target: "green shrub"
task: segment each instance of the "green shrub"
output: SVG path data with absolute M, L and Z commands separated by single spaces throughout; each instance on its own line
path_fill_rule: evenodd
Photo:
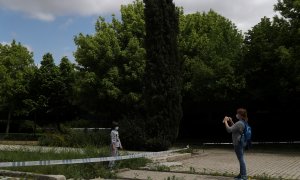
M 109 135 L 109 131 L 105 130 L 84 131 L 80 130 L 64 129 L 63 133 L 53 132 L 55 133 L 48 133 L 43 136 L 43 137 L 39 138 L 39 145 L 48 146 L 55 146 L 74 147 L 85 147 L 90 146 L 101 147 L 107 145 L 109 145 L 110 140 Z
M 38 139 L 38 144 L 42 146 L 63 146 L 67 145 L 65 143 L 64 136 L 62 134 L 52 133 L 47 133 L 45 134 Z
M 43 134 L 39 134 L 25 133 L 10 133 L 8 134 L 4 133 L 0 133 L 0 140 L 4 140 L 21 141 L 35 141 L 39 139 L 42 135 Z
M 119 161 L 117 163 L 117 168 L 123 168 L 138 169 L 139 167 L 143 167 L 147 165 L 146 164 L 151 162 L 151 160 L 144 158 L 138 158 L 134 159 L 130 159 Z
M 92 125 L 90 120 L 80 119 L 76 119 L 78 120 L 69 121 L 65 123 L 66 126 L 71 127 L 80 128 L 94 126 Z
M 19 127 L 18 132 L 32 132 L 37 131 L 37 133 L 41 133 L 40 132 L 39 130 L 41 129 L 39 125 L 34 123 L 34 121 L 28 120 L 23 120 L 25 121 L 21 121 L 19 124 Z
M 101 147 L 105 145 L 109 145 L 110 141 L 110 132 L 106 130 L 96 130 L 90 131 L 84 130 L 86 131 L 76 130 L 71 130 L 69 134 L 66 137 L 68 144 L 69 142 L 68 146 L 75 147 L 88 146 L 92 146 Z
M 143 150 L 147 149 L 146 146 L 146 140 L 147 140 L 145 132 L 145 126 L 144 121 L 143 119 L 133 118 L 126 118 L 122 120 L 119 125 L 120 127 L 119 131 L 122 144 L 126 149 L 131 150 Z
M 127 117 L 120 122 L 120 128 L 119 133 L 120 131 L 120 137 L 122 144 L 126 149 L 135 150 L 148 150 L 155 151 L 166 150 L 171 146 L 171 142 L 166 138 L 159 136 L 153 137 L 149 137 L 149 134 L 146 133 L 150 131 L 150 130 L 146 128 L 145 121 L 145 120 L 140 117 L 141 118 L 135 118 L 137 117 L 131 118 Z
M 154 138 L 149 138 L 146 142 L 146 146 L 148 150 L 157 151 L 166 150 L 171 146 L 171 142 L 162 137 L 152 137 Z

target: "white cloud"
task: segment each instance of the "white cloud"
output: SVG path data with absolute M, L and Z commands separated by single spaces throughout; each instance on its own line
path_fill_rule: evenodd
M 67 19 L 63 24 L 60 25 L 61 30 L 62 29 L 66 29 L 75 22 L 74 21 L 72 18 Z
M 120 8 L 121 4 L 127 4 L 133 2 L 133 0 L 0 0 L 0 7 L 16 11 L 22 12 L 30 17 L 45 21 L 53 21 L 57 16 L 70 15 L 79 15 L 83 16 L 98 15 L 109 15 L 113 13 L 118 13 Z M 269 17 L 273 17 L 274 14 L 273 7 L 277 2 L 277 0 L 174 0 L 176 6 L 183 6 L 185 13 L 201 12 L 205 11 L 206 12 L 211 9 L 231 20 L 232 22 L 236 24 L 239 29 L 246 31 L 259 22 L 261 18 L 265 16 Z
M 35 19 L 37 19 L 45 21 L 53 21 L 55 18 L 56 17 L 52 14 L 46 13 L 37 12 L 35 13 L 30 13 L 30 14 L 29 16 Z
M 211 9 L 232 21 L 239 29 L 245 31 L 249 29 L 260 21 L 264 16 L 269 17 L 273 17 L 275 13 L 273 10 L 274 5 L 277 3 L 277 0 L 174 0 L 176 6 L 183 6 L 185 14 L 186 13 L 201 12 L 205 11 L 206 12 Z
M 29 52 L 34 52 L 33 48 L 29 45 L 25 44 L 24 46 L 26 47 Z
M 3 41 L 1 42 L 0 43 L 2 45 L 9 45 L 10 43 Z
M 69 15 L 80 15 L 85 16 L 96 15 L 118 13 L 121 4 L 127 4 L 133 2 L 133 0 L 0 0 L 0 7 L 5 8 L 16 11 L 24 12 L 27 16 L 34 18 L 45 21 L 53 21 L 56 16 Z

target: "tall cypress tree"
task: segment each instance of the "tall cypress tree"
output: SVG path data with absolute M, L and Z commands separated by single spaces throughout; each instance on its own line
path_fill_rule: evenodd
M 181 75 L 182 63 L 178 56 L 177 41 L 177 37 L 179 30 L 178 24 L 179 15 L 172 0 L 144 0 L 145 6 L 145 16 L 146 32 L 145 45 L 147 54 L 147 58 L 145 72 L 145 88 L 144 92 L 146 109 L 147 113 L 146 132 L 148 136 L 147 143 L 148 147 L 157 150 L 166 149 L 177 139 L 180 120 L 182 118 L 181 99 Z

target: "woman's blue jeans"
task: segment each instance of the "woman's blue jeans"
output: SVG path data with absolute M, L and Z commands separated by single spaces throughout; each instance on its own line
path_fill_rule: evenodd
M 246 164 L 244 158 L 244 149 L 242 144 L 240 142 L 239 145 L 234 146 L 234 149 L 240 165 L 240 174 L 242 177 L 246 177 L 247 175 L 246 168 Z

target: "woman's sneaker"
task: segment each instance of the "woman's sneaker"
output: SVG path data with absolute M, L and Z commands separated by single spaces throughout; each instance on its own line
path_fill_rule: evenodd
M 248 179 L 247 176 L 240 176 L 242 177 L 238 180 L 247 180 Z
M 241 176 L 240 174 L 237 176 L 233 178 L 236 180 L 247 180 L 248 179 L 247 176 Z
M 241 177 L 240 173 L 238 176 L 234 177 L 235 180 L 239 180 Z
M 242 176 L 241 180 L 247 180 L 249 178 L 246 176 Z

